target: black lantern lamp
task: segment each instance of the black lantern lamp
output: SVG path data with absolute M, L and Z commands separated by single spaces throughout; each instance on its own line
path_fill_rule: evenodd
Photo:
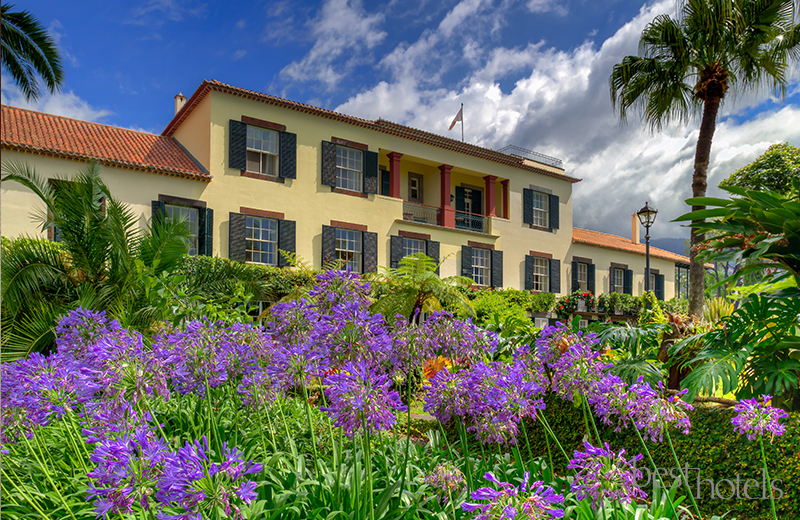
M 647 202 L 646 202 L 645 206 L 637 212 L 637 216 L 640 222 L 646 229 L 646 233 L 645 237 L 646 241 L 646 261 L 645 284 L 645 291 L 650 291 L 650 248 L 649 244 L 650 238 L 649 229 L 653 224 L 655 222 L 658 210 L 651 208 Z

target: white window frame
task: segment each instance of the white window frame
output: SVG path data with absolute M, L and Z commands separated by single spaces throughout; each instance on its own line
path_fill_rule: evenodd
M 533 227 L 549 228 L 549 194 L 537 191 L 533 191 Z
M 537 292 L 550 292 L 550 288 L 549 284 L 550 278 L 550 259 L 542 257 L 534 257 L 534 277 L 533 290 Z
M 620 268 L 613 268 L 613 277 L 612 284 L 613 290 L 609 292 L 624 293 L 624 269 Z
M 251 125 L 247 125 L 247 129 L 246 148 L 247 152 L 246 165 L 246 171 L 274 177 L 278 176 L 280 142 L 280 135 L 278 131 L 263 128 Z M 255 169 L 251 167 L 255 157 L 258 158 L 259 168 Z
M 364 152 L 358 149 L 336 145 L 336 187 L 342 189 L 350 191 L 359 192 L 363 192 L 363 176 Z
M 472 247 L 472 277 L 475 285 L 485 287 L 490 286 L 491 278 L 491 249 Z
M 542 329 L 549 326 L 549 322 L 548 318 L 542 317 L 534 317 L 534 326 L 538 328 L 542 328 Z
M 588 327 L 589 324 L 588 319 L 580 319 L 579 322 L 579 328 L 584 328 Z
M 675 278 L 675 297 L 688 298 L 689 294 L 689 268 L 676 265 Z
M 651 270 L 649 274 L 650 281 L 649 288 L 650 292 L 655 292 L 656 288 L 656 283 L 657 275 Z
M 361 231 L 342 228 L 335 228 L 336 239 L 335 242 L 335 258 L 345 262 L 341 270 L 345 270 L 349 267 L 353 273 L 361 273 L 363 269 L 363 235 Z
M 588 291 L 588 264 L 579 262 L 577 264 L 577 272 L 578 290 L 584 292 Z
M 189 238 L 189 255 L 197 255 L 199 250 L 199 224 L 200 212 L 198 208 L 179 204 L 165 203 L 164 210 L 167 221 L 172 222 L 178 212 L 181 219 L 185 224 L 190 233 Z
M 245 261 L 248 263 L 276 266 L 278 265 L 278 240 L 279 224 L 277 219 L 248 215 L 246 215 L 245 234 Z
M 410 256 L 417 253 L 422 253 L 427 254 L 426 247 L 426 241 L 422 239 L 418 239 L 405 237 L 402 237 L 403 257 Z

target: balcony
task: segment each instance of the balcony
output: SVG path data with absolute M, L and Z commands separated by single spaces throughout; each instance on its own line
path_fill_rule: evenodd
M 489 220 L 487 216 L 456 210 L 455 213 L 455 228 L 485 233 L 489 233 Z
M 441 209 L 438 207 L 421 204 L 407 201 L 403 201 L 403 220 L 430 224 L 435 225 L 441 225 Z

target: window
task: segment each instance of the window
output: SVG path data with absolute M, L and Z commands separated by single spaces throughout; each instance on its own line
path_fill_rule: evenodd
M 426 241 L 421 239 L 416 239 L 403 237 L 403 257 L 409 256 L 418 253 L 426 253 Z
M 355 230 L 336 228 L 335 232 L 336 242 L 335 248 L 336 254 L 335 258 L 345 262 L 344 269 L 349 267 L 352 272 L 361 273 L 362 269 L 362 232 Z
M 533 290 L 539 292 L 550 292 L 550 279 L 549 275 L 550 265 L 550 261 L 548 258 L 534 257 L 534 279 Z
M 245 227 L 246 231 L 245 239 L 246 243 L 245 250 L 245 261 L 275 266 L 277 265 L 278 235 L 278 221 L 274 219 L 258 217 L 247 215 Z
M 412 202 L 423 203 L 423 180 L 421 175 L 417 174 L 409 173 L 409 187 L 408 200 Z
M 362 191 L 363 151 L 344 147 L 336 145 L 336 187 L 346 190 L 360 192 Z
M 651 271 L 649 275 L 649 291 L 654 292 L 655 292 L 656 288 L 656 281 L 657 275 Z
M 578 289 L 581 291 L 588 291 L 588 265 L 584 263 L 578 262 L 577 265 L 577 273 Z
M 491 279 L 491 250 L 474 247 L 472 249 L 472 278 L 476 285 L 483 286 L 489 286 Z
M 246 170 L 252 172 L 272 176 L 278 176 L 279 138 L 279 132 L 248 125 L 246 146 L 247 150 L 246 159 Z
M 533 225 L 538 227 L 549 228 L 549 195 L 544 193 L 533 191 Z
M 611 284 L 611 292 L 624 293 L 624 269 L 620 268 L 613 268 Z
M 680 264 L 676 265 L 675 278 L 676 297 L 685 298 L 689 298 L 689 274 L 690 270 L 688 266 Z
M 544 317 L 534 317 L 534 326 L 538 328 L 545 328 L 549 326 L 549 322 L 548 318 Z
M 584 328 L 588 327 L 589 323 L 587 319 L 580 319 L 579 322 L 579 328 Z
M 167 203 L 164 207 L 168 221 L 173 222 L 183 222 L 189 231 L 189 249 L 188 254 L 193 255 L 198 254 L 199 218 L 199 208 L 181 206 Z

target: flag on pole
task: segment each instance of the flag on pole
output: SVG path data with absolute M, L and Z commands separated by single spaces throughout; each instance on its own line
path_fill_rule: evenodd
M 449 130 L 452 130 L 456 123 L 460 121 L 463 125 L 463 103 L 461 107 L 461 108 L 450 125 Z

